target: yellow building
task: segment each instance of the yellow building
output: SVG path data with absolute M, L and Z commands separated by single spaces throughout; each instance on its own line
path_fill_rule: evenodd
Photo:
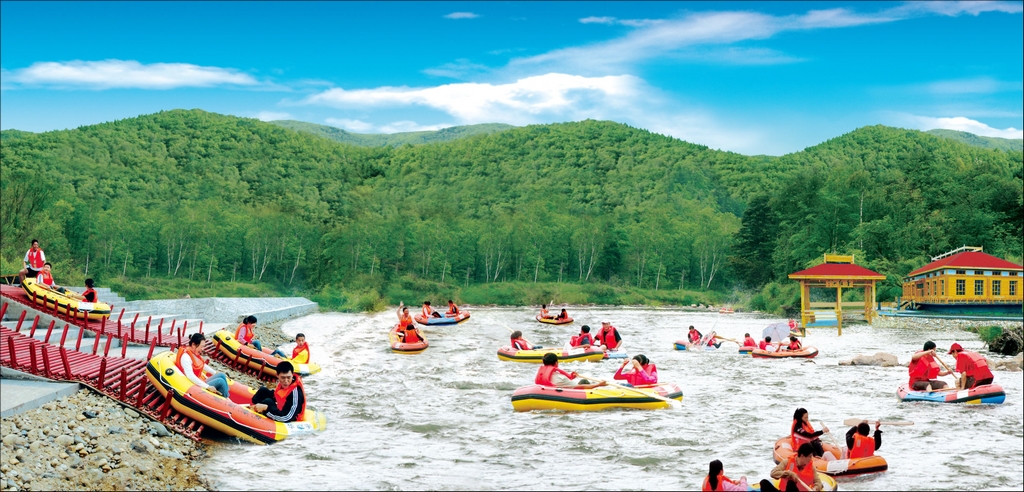
M 982 252 L 982 248 L 966 246 L 932 258 L 932 262 L 909 273 L 904 279 L 901 305 L 915 309 L 944 310 L 982 309 L 986 311 L 1003 311 L 1019 313 L 1024 302 L 1024 267 Z

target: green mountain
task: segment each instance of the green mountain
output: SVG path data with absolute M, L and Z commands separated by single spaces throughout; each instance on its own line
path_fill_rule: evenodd
M 70 130 L 5 137 L 0 150 L 0 269 L 15 272 L 30 238 L 39 238 L 62 276 L 89 276 L 135 279 L 142 285 L 169 279 L 196 282 L 236 280 L 320 294 L 325 302 L 364 306 L 433 296 L 458 298 L 461 292 L 484 292 L 472 302 L 501 303 L 542 302 L 561 292 L 564 302 L 644 302 L 621 289 L 656 291 L 661 302 L 688 303 L 682 290 L 725 293 L 769 284 L 751 303 L 762 309 L 783 310 L 790 304 L 786 275 L 820 259 L 825 250 L 856 254 L 858 263 L 890 276 L 881 295 L 899 289 L 900 278 L 935 254 L 962 244 L 982 245 L 988 253 L 1020 261 L 1024 163 L 1021 152 L 981 149 L 921 132 L 878 126 L 862 128 L 802 151 L 780 157 L 748 156 L 719 151 L 612 122 L 592 121 L 519 127 L 492 134 L 423 145 L 394 147 L 349 145 L 261 121 L 192 110 L 175 110 Z
M 953 130 L 941 129 L 935 129 L 925 132 L 930 134 L 960 142 L 968 145 L 990 149 L 997 149 L 1007 151 L 1020 151 L 1024 150 L 1024 139 L 1006 139 L 1002 138 L 981 136 L 966 132 Z
M 0 141 L 5 141 L 11 139 L 22 138 L 22 137 L 34 135 L 34 133 L 13 129 L 6 130 L 0 131 Z
M 406 132 L 390 134 L 366 134 L 354 133 L 335 127 L 293 120 L 276 120 L 268 123 L 293 130 L 311 134 L 343 143 L 368 147 L 390 146 L 395 147 L 408 144 L 417 145 L 449 141 L 479 135 L 487 135 L 504 131 L 515 127 L 511 125 L 492 123 L 451 127 L 433 131 Z

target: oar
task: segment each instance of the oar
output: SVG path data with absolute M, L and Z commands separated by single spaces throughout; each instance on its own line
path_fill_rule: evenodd
M 914 425 L 914 422 L 906 421 L 868 421 L 868 423 L 897 426 L 910 426 Z M 852 418 L 848 418 L 843 421 L 843 424 L 849 426 L 853 426 L 865 421 L 864 419 Z
M 952 368 L 951 369 L 937 353 L 934 357 L 954 378 L 955 383 L 953 386 L 958 389 L 959 389 L 960 378 L 955 372 Z
M 631 391 L 635 393 L 654 398 L 661 401 L 668 403 L 673 407 L 676 407 L 680 405 L 679 401 L 663 397 L 655 393 L 649 393 L 641 391 L 635 388 L 624 386 L 611 382 L 605 380 L 601 380 L 593 377 L 577 373 L 579 377 L 598 382 L 603 382 L 612 387 L 627 391 Z
M 826 434 L 832 442 L 835 447 L 841 450 L 843 446 L 840 446 L 838 442 L 831 433 L 830 431 L 826 431 Z M 826 427 L 823 422 L 819 421 L 819 424 L 823 427 L 821 428 L 826 428 Z

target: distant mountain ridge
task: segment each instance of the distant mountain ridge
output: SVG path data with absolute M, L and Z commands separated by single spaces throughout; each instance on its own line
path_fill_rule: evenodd
M 347 144 L 369 147 L 375 147 L 388 146 L 395 147 L 407 144 L 416 145 L 451 141 L 478 135 L 486 135 L 496 133 L 515 128 L 515 126 L 498 123 L 491 123 L 449 127 L 434 131 L 405 132 L 390 134 L 363 134 L 351 132 L 335 127 L 293 120 L 275 120 L 268 123 L 296 131 L 310 134 Z
M 1006 139 L 1002 138 L 981 136 L 967 132 L 944 129 L 935 129 L 924 132 L 936 136 L 953 140 L 969 145 L 989 149 L 997 149 L 1007 151 L 1024 151 L 1024 139 Z

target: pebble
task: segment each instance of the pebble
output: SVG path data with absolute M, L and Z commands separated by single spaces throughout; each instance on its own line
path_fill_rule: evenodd
M 170 458 L 179 459 L 183 459 L 184 455 L 176 451 L 172 450 L 160 450 L 159 453 L 161 455 Z
M 55 438 L 56 444 L 65 447 L 72 445 L 75 441 L 73 437 L 66 435 L 61 435 Z
M 124 434 L 126 430 L 122 427 L 118 426 L 111 426 L 107 429 L 109 434 Z
M 125 411 L 126 415 L 127 415 L 132 418 L 136 418 L 140 417 L 140 414 L 134 410 L 130 409 L 126 409 Z
M 82 413 L 83 416 L 89 419 L 92 419 L 97 417 L 97 413 L 93 411 L 89 410 L 87 410 L 83 412 Z
M 172 435 L 163 424 L 154 421 L 151 425 L 151 433 L 157 436 L 162 437 L 167 437 Z

